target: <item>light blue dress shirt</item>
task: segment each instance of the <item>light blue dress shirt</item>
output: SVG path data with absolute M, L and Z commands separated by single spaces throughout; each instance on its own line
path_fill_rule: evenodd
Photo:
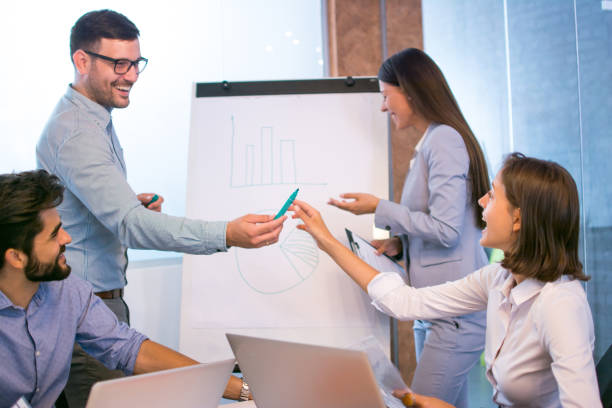
M 65 255 L 74 272 L 92 283 L 96 292 L 122 288 L 126 285 L 125 272 L 127 265 L 126 248 L 167 250 L 195 254 L 209 254 L 226 250 L 226 222 L 208 222 L 170 216 L 148 210 L 142 205 L 127 182 L 123 152 L 112 124 L 111 111 L 92 101 L 69 86 L 67 91 L 55 108 L 38 142 L 36 153 L 38 167 L 58 176 L 66 187 L 64 201 L 58 208 L 65 229 L 72 237 L 72 242 L 67 248 Z
M 0 290 L 0 407 L 9 407 L 23 395 L 34 407 L 51 408 L 67 382 L 75 340 L 88 353 L 112 369 L 120 369 L 131 375 L 141 344 L 147 337 L 118 321 L 113 312 L 93 293 L 91 285 L 76 276 L 70 275 L 66 280 L 51 282 L 41 282 L 27 309 L 14 305 Z

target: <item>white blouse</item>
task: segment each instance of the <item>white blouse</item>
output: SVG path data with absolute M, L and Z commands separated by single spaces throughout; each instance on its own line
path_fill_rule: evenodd
M 533 407 L 601 407 L 593 357 L 594 335 L 592 317 L 585 293 L 579 281 L 564 276 L 554 282 L 547 283 L 528 278 L 513 288 L 514 277 L 499 264 L 491 264 L 459 280 L 435 286 L 416 289 L 406 285 L 397 273 L 381 273 L 370 282 L 367 289 L 375 307 L 381 311 L 400 320 L 429 319 L 466 314 L 483 309 L 487 309 L 487 322 L 485 352 L 487 376 L 493 387 L 493 401 L 501 406 Z

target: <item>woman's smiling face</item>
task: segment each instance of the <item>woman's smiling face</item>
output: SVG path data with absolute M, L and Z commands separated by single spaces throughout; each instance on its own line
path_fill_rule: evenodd
M 379 81 L 380 90 L 383 97 L 383 102 L 381 108 L 381 112 L 388 112 L 392 120 L 395 125 L 396 129 L 402 129 L 415 125 L 415 113 L 406 95 L 402 91 L 400 87 L 381 81 Z
M 486 226 L 482 233 L 480 244 L 485 247 L 496 248 L 506 251 L 510 249 L 517 238 L 518 232 L 520 229 L 520 209 L 512 206 L 506 197 L 505 188 L 501 179 L 501 174 L 502 170 L 496 176 L 492 184 L 492 189 L 479 199 L 478 203 L 484 209 L 483 216 Z

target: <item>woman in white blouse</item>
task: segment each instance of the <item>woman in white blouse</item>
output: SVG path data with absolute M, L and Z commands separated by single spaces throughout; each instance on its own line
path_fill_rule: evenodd
M 372 298 L 374 306 L 384 313 L 402 320 L 428 319 L 465 314 L 480 310 L 487 310 L 487 323 L 485 348 L 486 374 L 493 387 L 493 401 L 500 406 L 543 407 L 601 407 L 593 359 L 594 333 L 590 309 L 581 282 L 590 279 L 583 272 L 578 256 L 580 214 L 578 194 L 575 182 L 567 171 L 556 163 L 526 157 L 515 152 L 507 158 L 490 191 L 479 200 L 487 226 L 483 231 L 481 242 L 483 246 L 502 249 L 506 255 L 501 263 L 486 266 L 459 280 L 439 285 L 417 289 L 407 286 L 399 275 L 375 270 L 358 258 L 330 234 L 318 211 L 301 201 L 296 200 L 293 207 L 294 218 L 299 218 L 305 223 L 301 227 L 312 235 L 323 250 Z M 442 407 L 446 403 L 428 397 L 423 406 Z

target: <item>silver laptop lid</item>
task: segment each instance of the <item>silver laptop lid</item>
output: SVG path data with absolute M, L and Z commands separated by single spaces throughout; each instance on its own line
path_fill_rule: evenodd
M 100 382 L 93 385 L 86 408 L 131 408 L 135 407 L 160 408 L 174 407 L 183 408 L 216 408 L 226 386 L 235 362 L 233 358 L 216 362 L 196 365 Z
M 385 408 L 383 400 L 368 361 L 367 355 L 362 351 L 333 348 L 231 334 L 226 335 L 241 369 L 249 385 L 258 408 L 328 408 Z

